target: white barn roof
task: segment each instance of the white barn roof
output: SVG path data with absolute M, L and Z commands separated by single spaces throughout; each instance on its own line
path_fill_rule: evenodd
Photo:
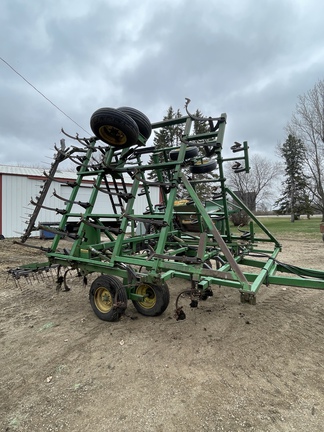
M 0 174 L 13 175 L 29 176 L 40 177 L 44 177 L 44 171 L 48 172 L 48 169 L 44 168 L 23 167 L 19 166 L 1 165 L 0 166 Z M 77 177 L 76 176 L 75 172 L 67 171 L 62 171 L 58 169 L 56 173 L 55 177 L 67 179 L 74 179 Z
M 28 177 L 36 177 L 45 178 L 44 173 L 49 171 L 49 168 L 38 168 L 17 166 L 3 165 L 0 164 L 0 174 L 9 175 L 23 176 Z M 75 180 L 77 177 L 76 172 L 72 171 L 63 171 L 58 168 L 54 177 L 59 179 L 70 180 Z M 130 175 L 125 172 L 123 176 L 126 182 L 132 184 L 133 181 Z M 92 177 L 91 176 L 82 182 L 88 182 L 92 181 Z

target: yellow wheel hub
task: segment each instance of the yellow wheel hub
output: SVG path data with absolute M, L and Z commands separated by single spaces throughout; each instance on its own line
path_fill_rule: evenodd
M 142 307 L 146 309 L 150 309 L 154 307 L 156 303 L 156 297 L 155 293 L 153 289 L 150 285 L 143 284 L 138 286 L 135 293 L 146 297 L 145 298 L 144 300 L 138 302 L 141 306 Z
M 203 165 L 209 162 L 209 160 L 203 160 L 201 161 L 202 160 L 198 161 L 194 164 L 197 165 Z
M 106 126 L 101 126 L 99 130 L 100 137 L 102 137 L 105 141 L 114 146 L 118 146 L 123 145 L 127 142 L 127 138 L 125 134 L 119 129 L 113 126 L 105 125 Z
M 111 294 L 106 288 L 102 287 L 103 288 L 98 288 L 95 293 L 94 300 L 94 302 L 97 308 L 100 312 L 105 313 L 109 312 L 113 307 L 113 299 Z

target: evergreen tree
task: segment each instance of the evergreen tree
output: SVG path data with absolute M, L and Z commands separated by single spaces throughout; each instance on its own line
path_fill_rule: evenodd
M 182 145 L 181 144 L 181 139 L 184 129 L 184 123 L 180 124 L 165 126 L 153 132 L 155 135 L 153 141 L 154 145 L 157 150 L 161 150 L 166 149 L 168 152 L 170 148 Z M 204 182 L 200 183 L 195 183 L 195 187 L 197 194 L 202 201 L 209 199 L 211 199 L 216 188 L 214 183 L 209 183 Z M 201 121 L 195 120 L 193 126 L 193 133 L 196 135 L 202 134 L 209 131 L 209 126 L 208 121 Z M 180 110 L 174 111 L 174 109 L 170 106 L 165 117 L 164 116 L 163 121 L 175 119 L 182 117 Z M 189 198 L 187 193 L 182 184 L 180 184 L 178 188 L 177 199 L 184 199 Z M 212 173 L 206 174 L 197 174 L 193 177 L 198 180 L 203 180 L 215 178 L 216 175 Z M 152 154 L 149 159 L 149 164 L 155 164 L 160 162 L 164 162 L 164 156 L 162 153 L 157 156 L 159 161 L 155 161 Z M 157 180 L 156 172 L 153 169 L 147 177 L 151 180 Z M 166 183 L 172 176 L 172 172 L 167 170 L 164 174 Z M 189 167 L 184 165 L 183 172 L 189 177 L 193 176 L 189 172 Z M 202 118 L 204 116 L 198 109 L 193 116 Z M 201 156 L 205 157 L 204 147 L 200 145 L 199 150 Z
M 180 140 L 183 133 L 183 123 L 178 125 L 172 125 L 163 127 L 158 130 L 154 131 L 155 136 L 153 140 L 154 145 L 157 150 L 167 149 L 174 146 L 178 146 L 181 144 Z M 180 110 L 174 111 L 171 105 L 168 109 L 167 114 L 163 119 L 164 121 L 179 118 L 182 116 Z M 151 179 L 157 180 L 156 174 L 154 170 L 147 176 Z M 157 163 L 153 160 L 152 154 L 149 159 L 149 164 L 153 164 Z M 162 154 L 158 156 L 159 162 L 163 162 L 164 158 Z
M 209 132 L 209 125 L 207 121 L 201 121 L 195 120 L 193 129 L 195 135 L 203 134 L 204 133 Z M 204 117 L 203 113 L 199 110 L 197 109 L 193 116 L 196 118 L 204 118 Z
M 280 207 L 276 211 L 277 214 L 291 214 L 291 222 L 298 218 L 300 214 L 305 213 L 309 216 L 312 212 L 311 201 L 308 191 L 308 179 L 303 170 L 305 161 L 306 149 L 302 141 L 291 134 L 289 134 L 287 140 L 279 148 L 280 153 L 285 161 L 285 180 L 283 183 L 283 189 L 282 196 L 276 201 L 275 205 Z
M 198 196 L 202 202 L 207 200 L 211 200 L 217 187 L 215 182 L 210 183 L 202 182 L 200 183 L 196 183 L 195 189 Z M 193 130 L 194 134 L 197 135 L 205 133 L 210 131 L 210 129 L 208 121 L 201 121 L 195 120 Z M 196 174 L 195 179 L 205 180 L 217 178 L 217 174 L 213 173 L 209 173 L 207 174 Z M 203 113 L 197 109 L 194 115 L 197 118 L 204 118 Z M 199 147 L 199 152 L 202 157 L 206 157 L 205 156 L 204 146 Z

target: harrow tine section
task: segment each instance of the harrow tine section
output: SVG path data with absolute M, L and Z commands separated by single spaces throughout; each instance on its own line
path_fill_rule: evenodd
M 55 188 L 52 195 L 59 199 L 65 202 L 66 202 L 79 205 L 85 209 L 86 209 L 92 205 L 88 202 L 76 201 L 67 199 L 57 194 Z
M 21 238 L 21 242 L 24 243 L 30 235 L 33 230 L 42 205 L 45 199 L 60 163 L 67 158 L 68 153 L 68 149 L 65 149 L 65 144 L 61 139 L 61 147 L 60 149 L 56 147 L 55 148 L 57 152 L 54 159 L 53 163 L 51 165 L 47 179 L 43 185 L 40 192 L 39 196 L 36 197 L 37 204 L 35 207 L 25 232 Z
M 40 208 L 56 212 L 56 214 L 60 214 L 62 215 L 66 214 L 66 210 L 64 209 L 54 208 L 42 205 L 32 199 L 31 198 L 30 203 L 33 205 Z
M 13 243 L 18 245 L 31 248 L 40 250 L 44 252 L 51 252 L 51 249 L 49 248 L 45 248 L 41 246 L 39 246 L 23 243 L 22 241 L 18 242 L 20 241 L 14 241 Z
M 21 281 L 24 281 L 28 286 L 33 284 L 33 283 L 37 282 L 37 284 L 46 282 L 48 279 L 56 283 L 58 278 L 54 278 L 53 272 L 57 273 L 57 268 L 60 267 L 56 264 L 52 266 L 48 264 L 44 264 L 43 266 L 35 264 L 35 268 L 28 268 L 20 267 L 13 269 L 8 270 L 8 277 L 11 276 L 14 280 L 15 286 L 22 290 Z

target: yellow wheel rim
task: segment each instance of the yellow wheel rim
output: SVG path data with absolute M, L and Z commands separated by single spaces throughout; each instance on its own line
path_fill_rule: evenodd
M 140 295 L 145 296 L 145 300 L 137 302 L 141 305 L 141 307 L 146 309 L 150 309 L 154 307 L 156 303 L 156 297 L 155 293 L 153 289 L 150 285 L 143 284 L 138 286 L 135 293 Z
M 209 162 L 209 160 L 201 160 L 199 161 L 198 161 L 194 164 L 197 165 L 203 165 Z
M 127 140 L 127 138 L 125 134 L 119 129 L 113 126 L 106 125 L 99 127 L 99 134 L 101 138 L 111 145 L 116 146 L 120 146 L 126 144 Z
M 109 312 L 113 307 L 113 299 L 111 294 L 106 288 L 102 287 L 97 289 L 94 296 L 94 302 L 96 307 L 100 312 L 105 313 Z
M 189 201 L 188 199 L 184 199 L 180 200 L 174 201 L 174 206 L 178 206 L 187 204 Z

